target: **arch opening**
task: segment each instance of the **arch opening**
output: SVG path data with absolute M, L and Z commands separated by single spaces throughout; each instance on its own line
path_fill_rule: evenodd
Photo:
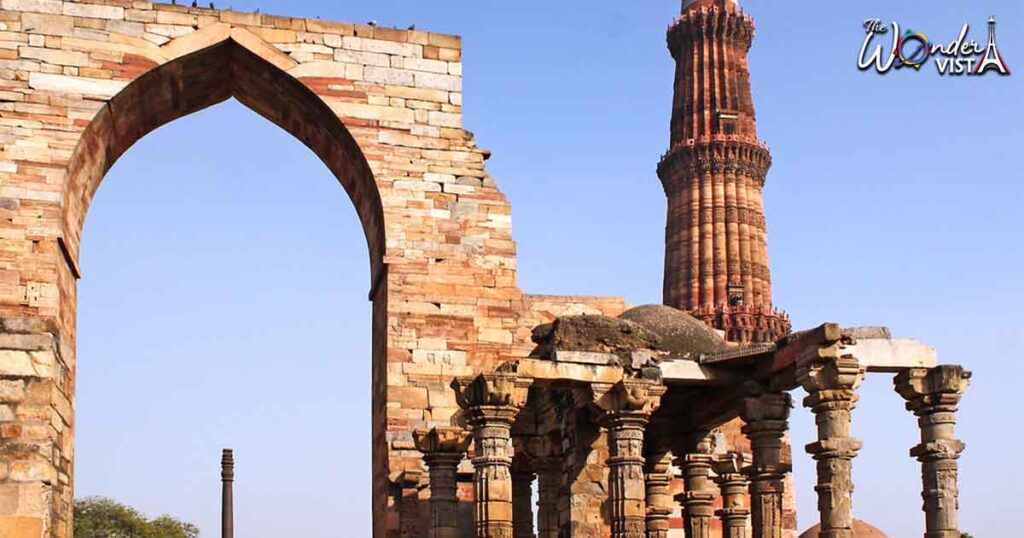
M 251 46 L 226 35 L 222 40 L 158 65 L 146 57 L 125 58 L 125 69 L 137 69 L 137 77 L 83 120 L 84 127 L 68 161 L 60 208 L 62 230 L 59 245 L 68 269 L 59 271 L 60 307 L 58 322 L 74 350 L 77 294 L 74 279 L 79 276 L 78 261 L 83 224 L 93 198 L 108 171 L 121 156 L 143 136 L 166 124 L 232 98 L 298 139 L 320 159 L 343 186 L 355 208 L 365 236 L 370 262 L 372 377 L 371 401 L 373 480 L 372 505 L 384 506 L 387 494 L 387 462 L 386 428 L 387 282 L 384 258 L 386 243 L 383 205 L 367 156 L 340 118 L 317 94 Z M 373 510 L 374 528 L 382 527 L 382 515 Z
M 362 224 L 370 256 L 371 279 L 376 283 L 380 281 L 385 247 L 383 209 L 379 192 L 366 157 L 346 127 L 326 103 L 301 82 L 229 37 L 217 43 L 148 70 L 107 102 L 86 127 L 69 161 L 63 208 L 64 242 L 72 260 L 77 261 L 82 227 L 89 205 L 105 174 L 122 154 L 144 135 L 165 124 L 234 97 L 247 107 L 291 134 L 314 152 L 342 184 L 353 203 Z

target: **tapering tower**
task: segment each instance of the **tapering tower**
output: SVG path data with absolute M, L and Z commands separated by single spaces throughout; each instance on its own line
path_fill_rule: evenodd
M 757 138 L 747 56 L 754 34 L 754 20 L 740 9 L 736 0 L 683 0 L 681 16 L 668 29 L 668 46 L 676 64 L 670 147 L 659 164 L 658 173 L 668 199 L 663 303 L 688 311 L 718 329 L 724 330 L 729 341 L 744 342 L 770 342 L 790 332 L 788 316 L 773 307 L 762 196 L 762 190 L 771 159 L 767 146 Z

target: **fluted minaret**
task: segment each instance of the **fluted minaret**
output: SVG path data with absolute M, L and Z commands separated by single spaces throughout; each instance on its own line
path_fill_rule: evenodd
M 787 334 L 791 328 L 787 316 L 773 307 L 762 190 L 771 159 L 767 146 L 757 138 L 747 56 L 754 34 L 754 21 L 732 0 L 683 0 L 681 16 L 668 29 L 668 46 L 676 64 L 670 148 L 659 164 L 658 173 L 668 199 L 664 291 L 664 304 L 687 310 L 718 329 L 724 330 L 729 340 L 739 342 L 769 342 Z

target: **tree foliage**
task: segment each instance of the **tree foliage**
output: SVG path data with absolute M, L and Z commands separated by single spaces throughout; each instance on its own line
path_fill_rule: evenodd
M 74 505 L 74 538 L 196 538 L 200 535 L 198 528 L 190 523 L 183 522 L 167 514 L 151 520 L 135 509 L 110 499 L 101 497 L 89 497 L 82 499 L 76 499 Z

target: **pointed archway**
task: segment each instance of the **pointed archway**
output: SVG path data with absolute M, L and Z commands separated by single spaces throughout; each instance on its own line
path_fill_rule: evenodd
M 388 451 L 384 443 L 386 392 L 387 296 L 384 258 L 385 230 L 382 200 L 366 156 L 336 113 L 309 87 L 286 72 L 291 59 L 245 30 L 213 25 L 190 36 L 173 52 L 177 56 L 150 68 L 151 59 L 139 58 L 139 69 L 146 71 L 103 103 L 83 129 L 67 166 L 61 208 L 63 233 L 60 239 L 61 251 L 74 277 L 79 278 L 78 257 L 82 226 L 94 195 L 111 167 L 135 142 L 162 125 L 233 98 L 294 136 L 317 155 L 348 193 L 363 227 L 370 258 L 372 316 L 373 392 L 373 457 L 376 463 Z M 73 279 L 60 286 L 62 308 L 58 320 L 65 334 L 75 335 L 77 288 Z M 67 465 L 70 483 L 53 494 L 68 503 L 72 498 L 73 463 L 70 458 L 62 465 Z M 373 507 L 387 503 L 381 477 L 374 476 Z M 374 509 L 375 529 L 383 523 Z M 73 384 L 74 370 L 67 374 Z M 387 468 L 375 463 L 374 470 Z

